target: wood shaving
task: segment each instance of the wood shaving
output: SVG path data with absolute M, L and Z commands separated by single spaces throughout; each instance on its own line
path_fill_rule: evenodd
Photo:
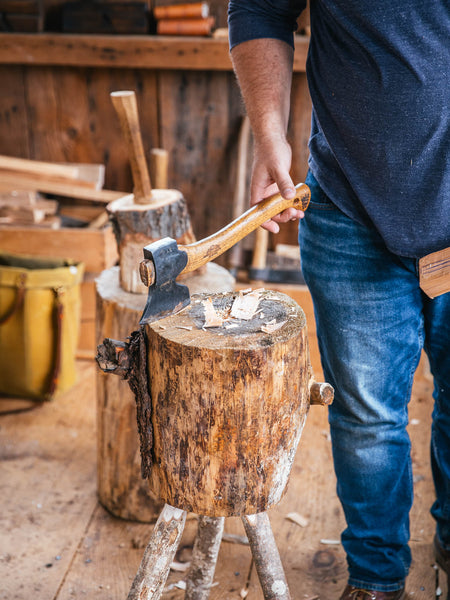
M 330 539 L 321 539 L 320 542 L 321 544 L 328 545 L 340 545 L 340 540 Z
M 204 309 L 205 316 L 205 320 L 204 327 L 208 328 L 209 327 L 221 327 L 223 323 L 223 319 L 216 311 L 213 305 L 212 299 L 208 297 L 204 300 L 202 302 Z
M 282 321 L 280 322 L 270 322 L 266 324 L 261 326 L 261 330 L 265 333 L 272 333 L 276 331 L 282 327 L 286 322 L 287 321 Z
M 286 518 L 291 521 L 295 523 L 301 527 L 307 527 L 309 524 L 309 520 L 300 514 L 296 512 L 292 512 L 292 513 L 287 514 Z
M 186 590 L 186 583 L 184 580 L 180 580 L 180 581 L 170 584 L 165 587 L 164 592 L 172 591 L 173 589 L 177 589 Z
M 194 328 L 191 326 L 185 326 L 180 325 L 176 326 L 177 329 L 181 329 L 190 331 Z
M 246 294 L 241 294 L 235 298 L 231 310 L 230 316 L 237 319 L 244 320 L 251 320 L 254 316 L 258 308 L 261 295 L 260 290 L 256 290 Z
M 184 572 L 188 570 L 189 569 L 191 564 L 190 561 L 185 562 L 181 562 L 173 561 L 170 565 L 170 569 L 174 571 L 180 572 Z
M 225 532 L 224 532 L 222 537 L 222 541 L 232 543 L 240 544 L 249 546 L 249 542 L 247 536 L 243 535 L 233 534 Z

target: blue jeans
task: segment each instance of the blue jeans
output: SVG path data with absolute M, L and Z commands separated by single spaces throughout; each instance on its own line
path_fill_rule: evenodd
M 435 383 L 431 452 L 437 499 L 431 511 L 437 523 L 437 533 L 444 547 L 450 550 L 450 293 L 431 300 L 418 287 L 417 260 L 397 256 L 388 251 L 378 233 L 350 219 L 331 203 L 310 173 L 306 181 L 311 189 L 313 199 L 298 229 L 303 273 L 313 299 L 320 351 L 325 379 L 335 387 L 335 399 L 329 411 L 329 418 L 338 495 L 344 510 L 347 526 L 342 535 L 342 542 L 346 552 L 351 585 L 386 592 L 398 590 L 404 585 L 411 561 L 409 545 L 409 512 L 414 498 L 409 437 L 406 430 L 413 378 L 423 346 L 428 356 Z

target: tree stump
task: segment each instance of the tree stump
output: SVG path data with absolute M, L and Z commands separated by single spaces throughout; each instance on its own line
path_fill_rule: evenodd
M 121 286 L 125 291 L 133 293 L 147 293 L 147 289 L 141 281 L 139 273 L 139 265 L 143 257 L 142 252 L 143 247 L 155 241 L 165 237 L 170 237 L 176 240 L 180 244 L 189 244 L 195 241 L 185 199 L 179 190 L 169 189 L 152 189 L 152 203 L 137 203 L 133 194 L 127 195 L 112 202 L 107 205 L 107 211 L 112 223 L 119 250 L 120 280 Z
M 151 488 L 156 495 L 172 506 L 211 517 L 247 515 L 262 512 L 279 502 L 285 490 L 294 457 L 309 407 L 312 378 L 309 356 L 305 316 L 301 308 L 287 295 L 262 289 L 251 294 L 231 293 L 192 297 L 192 304 L 179 313 L 146 325 L 149 377 L 152 400 L 153 446 L 152 455 Z M 212 326 L 208 316 L 211 312 L 211 304 L 218 321 Z M 246 311 L 253 304 L 253 313 Z
M 155 494 L 150 491 L 148 481 L 142 479 L 135 398 L 126 381 L 118 377 L 110 377 L 98 369 L 97 376 L 97 486 L 99 499 L 103 506 L 117 517 L 144 522 L 155 521 L 163 504 Z M 147 294 L 138 294 L 126 292 L 120 287 L 118 266 L 102 272 L 97 281 L 97 331 L 96 338 L 99 344 L 106 337 L 124 341 L 137 328 L 147 299 Z M 232 290 L 234 285 L 234 279 L 227 270 L 211 262 L 203 273 L 193 273 L 184 281 L 193 292 L 208 290 L 212 292 Z

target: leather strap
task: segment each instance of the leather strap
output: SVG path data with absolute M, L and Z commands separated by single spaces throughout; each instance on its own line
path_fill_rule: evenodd
M 0 325 L 4 324 L 11 319 L 14 314 L 20 310 L 24 300 L 26 287 L 25 286 L 27 277 L 26 273 L 23 273 L 18 277 L 16 296 L 13 304 L 7 313 L 0 318 Z
M 64 314 L 64 306 L 61 298 L 64 293 L 63 288 L 54 288 L 55 298 L 55 313 L 54 317 L 55 327 L 55 338 L 54 361 L 52 370 L 50 375 L 49 384 L 46 395 L 49 399 L 54 394 L 59 382 L 59 376 L 61 368 L 62 344 L 62 330 Z

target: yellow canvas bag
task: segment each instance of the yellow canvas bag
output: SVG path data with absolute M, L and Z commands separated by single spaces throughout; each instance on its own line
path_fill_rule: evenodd
M 84 264 L 62 259 L 48 259 L 29 256 L 0 253 L 0 394 L 43 400 L 51 399 L 56 393 L 66 390 L 75 383 L 76 375 L 75 353 L 77 347 L 81 308 L 80 285 L 84 270 Z

